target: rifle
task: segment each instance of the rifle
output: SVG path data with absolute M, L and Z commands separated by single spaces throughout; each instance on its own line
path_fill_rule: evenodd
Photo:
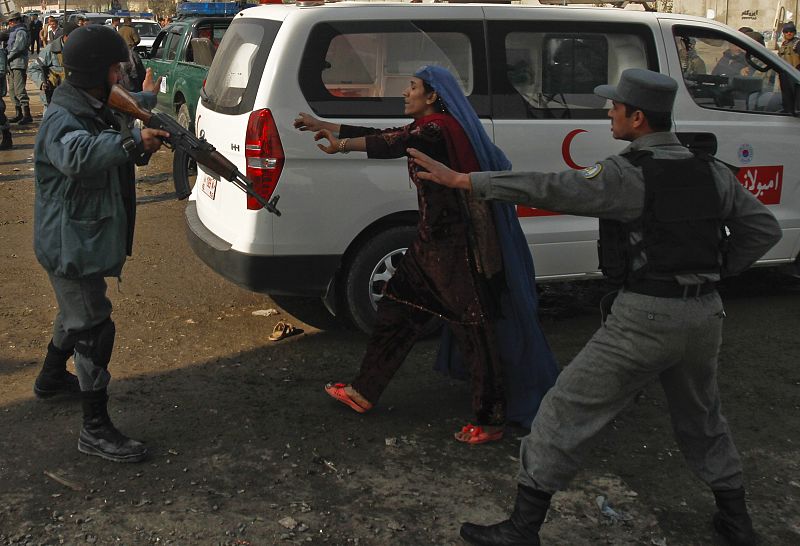
M 268 211 L 280 217 L 280 212 L 276 207 L 279 196 L 274 197 L 268 201 L 254 190 L 252 182 L 237 169 L 235 165 L 218 152 L 214 147 L 204 139 L 200 139 L 180 125 L 173 119 L 161 113 L 154 113 L 141 107 L 128 91 L 118 85 L 113 85 L 107 103 L 110 108 L 140 120 L 149 128 L 167 131 L 170 135 L 165 144 L 174 149 L 183 151 L 199 164 L 229 181 L 256 200 Z M 173 177 L 177 196 L 180 200 L 186 197 L 192 192 L 183 178 Z

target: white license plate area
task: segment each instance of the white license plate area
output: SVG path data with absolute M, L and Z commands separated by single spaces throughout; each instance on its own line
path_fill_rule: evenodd
M 202 182 L 201 189 L 211 200 L 215 200 L 216 186 L 217 188 L 218 179 L 213 176 L 208 174 L 204 174 Z

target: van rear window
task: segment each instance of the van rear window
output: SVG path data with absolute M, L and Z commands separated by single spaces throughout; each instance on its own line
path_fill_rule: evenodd
M 273 43 L 280 27 L 280 22 L 260 19 L 237 19 L 229 27 L 215 56 L 207 77 L 204 94 L 201 99 L 204 106 L 219 113 L 234 115 L 249 112 L 253 107 L 263 71 Z

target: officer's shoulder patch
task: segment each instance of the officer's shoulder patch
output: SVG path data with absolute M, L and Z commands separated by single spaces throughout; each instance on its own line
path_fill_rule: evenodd
M 582 171 L 583 176 L 587 179 L 591 179 L 595 177 L 600 174 L 604 167 L 599 163 L 596 164 L 587 168 Z

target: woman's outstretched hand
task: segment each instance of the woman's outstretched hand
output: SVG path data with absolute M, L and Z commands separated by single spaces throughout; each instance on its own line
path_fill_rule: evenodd
M 323 127 L 322 122 L 318 119 L 308 113 L 300 112 L 293 122 L 294 127 L 301 131 L 320 131 Z
M 320 143 L 316 144 L 318 148 L 328 154 L 336 154 L 339 150 L 339 139 L 335 138 L 330 130 L 326 129 L 321 129 L 315 133 L 314 140 L 317 141 L 324 139 L 329 140 L 327 145 Z
M 470 191 L 472 188 L 469 174 L 459 173 L 450 169 L 441 163 L 431 158 L 425 154 L 413 148 L 408 148 L 408 152 L 416 165 L 423 170 L 417 171 L 417 177 L 421 179 L 428 180 L 444 186 Z

